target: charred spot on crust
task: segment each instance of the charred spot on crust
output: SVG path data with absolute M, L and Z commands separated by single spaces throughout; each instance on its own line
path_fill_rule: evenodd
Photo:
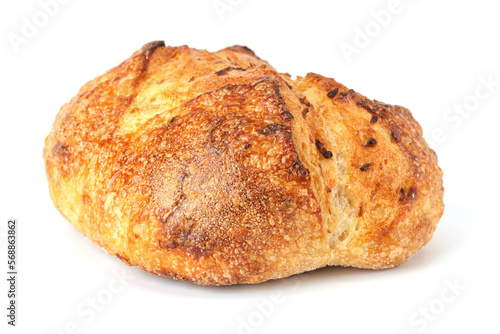
M 391 137 L 395 142 L 399 142 L 400 138 L 400 134 L 399 133 L 396 129 L 392 129 L 391 132 Z
M 182 184 L 188 175 L 187 173 L 181 173 L 180 177 L 179 178 L 179 179 L 181 183 Z
M 408 192 L 407 197 L 410 200 L 415 200 L 417 196 L 417 188 L 413 186 L 411 187 L 410 188 Z
M 365 171 L 369 169 L 371 167 L 372 163 L 368 163 L 366 164 L 361 167 L 360 168 L 361 171 Z
M 270 124 L 264 127 L 256 131 L 264 135 L 269 135 L 274 133 L 278 131 L 290 131 L 291 129 L 290 127 L 285 125 L 279 124 Z
M 167 128 L 166 126 L 166 130 L 172 129 L 171 128 L 178 119 L 178 116 L 173 116 L 175 117 L 172 117 L 168 123 Z
M 316 139 L 315 143 L 316 145 L 316 146 L 324 158 L 327 159 L 331 158 L 333 156 L 332 152 L 327 150 L 325 146 L 320 140 Z
M 349 90 L 341 92 L 338 95 L 338 99 L 342 100 L 347 101 L 354 98 L 356 93 L 353 89 L 349 89 Z
M 168 237 L 162 240 L 159 240 L 159 248 L 172 249 L 184 246 L 192 234 L 192 231 L 196 224 L 188 219 L 186 219 L 175 227 L 172 232 Z
M 291 90 L 293 89 L 291 85 L 286 81 L 285 82 L 286 86 Z
M 148 43 L 143 46 L 144 54 L 146 58 L 147 59 L 156 49 L 161 47 L 165 47 L 165 42 L 163 41 L 154 41 Z
M 69 147 L 67 144 L 63 143 L 59 143 L 55 145 L 54 145 L 52 149 L 53 154 L 59 157 L 65 157 L 69 155 Z
M 290 167 L 290 173 L 296 176 L 300 179 L 303 180 L 307 180 L 309 172 L 302 164 L 300 161 L 301 160 L 295 160 Z
M 221 76 L 226 74 L 230 71 L 236 70 L 241 71 L 245 71 L 247 70 L 241 67 L 229 66 L 225 68 L 214 73 L 218 76 Z
M 134 53 L 134 55 L 138 55 L 140 59 L 139 60 L 140 67 L 137 71 L 137 75 L 133 81 L 133 86 L 136 87 L 139 82 L 141 82 L 144 78 L 148 69 L 150 62 L 150 58 L 156 49 L 161 47 L 165 47 L 164 41 L 154 41 L 144 45 L 140 50 L 139 53 Z
M 304 97 L 300 97 L 299 100 L 300 103 L 308 107 L 311 107 L 311 105 L 309 101 Z
M 363 99 L 357 103 L 358 106 L 370 112 L 371 113 L 375 112 L 375 111 L 370 103 L 371 102 L 367 99 Z
M 334 98 L 337 94 L 339 90 L 340 89 L 336 88 L 332 90 L 327 93 L 328 98 Z
M 362 108 L 368 111 L 372 116 L 371 121 L 370 119 L 370 124 L 376 123 L 380 119 L 378 118 L 386 119 L 390 116 L 392 112 L 391 110 L 391 106 L 378 101 L 373 101 L 366 98 L 356 103 L 357 106 Z
M 377 107 L 374 102 L 368 99 L 364 99 L 358 102 L 357 101 L 357 106 L 358 106 L 366 110 L 372 114 L 373 115 L 371 120 L 370 123 L 375 123 L 378 119 L 379 114 L 378 111 Z M 373 116 L 377 117 L 374 120 Z
M 400 192 L 399 190 L 400 193 L 399 202 L 403 202 L 405 197 L 405 192 L 404 188 L 400 188 Z
M 302 112 L 302 115 L 305 119 L 305 117 L 309 111 L 309 109 L 311 106 L 311 105 L 308 100 L 304 97 L 300 97 L 299 100 L 301 104 L 305 106 L 305 107 Z

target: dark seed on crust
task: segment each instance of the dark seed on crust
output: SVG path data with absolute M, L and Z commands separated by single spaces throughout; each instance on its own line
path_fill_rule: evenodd
M 56 144 L 52 149 L 53 154 L 60 157 L 64 157 L 68 155 L 69 153 L 69 147 L 67 144 L 63 143 L 58 143 L 60 144 Z
M 372 115 L 372 117 L 370 121 L 370 124 L 373 124 L 377 122 L 378 120 L 378 116 L 374 115 Z
M 332 152 L 327 150 L 322 142 L 318 140 L 316 140 L 316 145 L 318 149 L 324 158 L 327 159 L 331 158 L 333 156 Z
M 304 96 L 299 98 L 300 103 L 306 106 L 303 110 L 302 113 L 302 115 L 305 119 L 305 117 L 309 111 L 309 107 L 311 107 L 311 105 Z
M 371 167 L 371 163 L 368 163 L 364 165 L 360 168 L 361 171 L 365 171 L 369 169 Z
M 284 115 L 285 115 L 290 118 L 293 119 L 294 118 L 292 114 L 290 112 L 286 111 L 285 110 Z
M 299 98 L 300 103 L 306 105 L 308 107 L 312 106 L 311 105 L 306 98 L 300 97 L 302 98 Z
M 410 201 L 412 201 L 416 199 L 417 195 L 417 188 L 413 186 L 411 186 L 408 190 L 408 191 L 405 197 L 405 191 L 402 187 L 400 190 L 400 194 L 399 201 L 401 204 L 406 199 Z
M 373 138 L 369 138 L 366 143 L 365 146 L 366 147 L 372 147 L 376 145 L 377 143 L 377 141 Z
M 270 124 L 256 131 L 264 135 L 269 135 L 274 133 L 278 131 L 290 131 L 290 127 L 280 124 Z
M 337 94 L 339 89 L 337 88 L 334 89 L 328 92 L 327 96 L 330 98 L 334 98 Z

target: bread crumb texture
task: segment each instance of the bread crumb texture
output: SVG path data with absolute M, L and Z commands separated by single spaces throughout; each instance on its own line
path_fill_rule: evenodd
M 76 96 L 62 107 L 46 140 L 43 152 L 51 197 L 58 210 L 84 235 L 111 254 L 125 262 L 155 274 L 205 285 L 221 285 L 262 282 L 330 265 L 378 269 L 400 265 L 430 240 L 444 209 L 442 175 L 436 156 L 423 139 L 421 128 L 407 109 L 368 99 L 332 79 L 311 73 L 293 80 L 286 74 L 281 74 L 246 47 L 234 46 L 213 53 L 184 46 L 169 47 L 158 41 L 148 43 L 119 65 L 84 85 Z

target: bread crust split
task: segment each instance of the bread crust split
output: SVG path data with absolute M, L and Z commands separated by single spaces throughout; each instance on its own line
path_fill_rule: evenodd
M 423 139 L 421 128 L 407 109 L 368 99 L 332 79 L 311 73 L 295 79 L 280 73 L 246 47 L 232 46 L 214 53 L 187 47 L 169 47 L 158 41 L 147 44 L 118 66 L 85 84 L 71 101 L 63 105 L 45 142 L 44 158 L 51 197 L 58 210 L 85 236 L 122 261 L 155 274 L 204 285 L 223 285 L 262 282 L 332 265 L 379 269 L 403 263 L 430 240 L 444 209 L 442 175 L 436 156 Z

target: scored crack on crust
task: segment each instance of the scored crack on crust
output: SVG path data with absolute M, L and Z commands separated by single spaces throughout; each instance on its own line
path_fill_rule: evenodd
M 444 209 L 442 179 L 436 156 L 423 139 L 421 128 L 407 109 L 370 100 L 333 80 L 311 73 L 293 80 L 286 74 L 281 74 L 246 47 L 234 46 L 213 53 L 184 46 L 170 47 L 158 41 L 147 44 L 118 66 L 84 85 L 73 99 L 62 107 L 45 142 L 44 156 L 51 197 L 56 207 L 82 234 L 122 261 L 156 274 L 205 285 L 255 283 L 287 276 L 329 265 L 338 265 L 378 269 L 400 265 L 430 240 Z

